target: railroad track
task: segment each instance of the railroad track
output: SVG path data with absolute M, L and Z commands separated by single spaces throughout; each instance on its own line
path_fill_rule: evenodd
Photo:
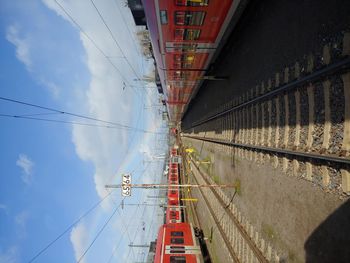
M 270 245 L 263 239 L 259 235 L 248 221 L 238 210 L 232 201 L 232 197 L 230 197 L 219 188 L 200 188 L 192 193 L 200 200 L 204 200 L 205 208 L 203 207 L 201 211 L 206 210 L 209 212 L 206 218 L 200 216 L 198 217 L 205 221 L 202 225 L 208 224 L 209 220 L 208 219 L 209 215 L 217 230 L 220 236 L 220 237 L 215 236 L 212 238 L 216 240 L 221 239 L 219 244 L 222 244 L 221 253 L 223 253 L 226 249 L 225 258 L 225 262 L 279 262 L 279 257 Z M 192 174 L 191 178 L 198 184 L 215 184 L 211 178 L 201 171 L 192 159 L 188 160 L 184 159 L 184 163 L 191 166 Z
M 269 80 L 267 87 L 263 83 L 244 96 L 239 97 L 228 106 L 205 118 L 193 123 L 192 127 L 183 131 L 183 136 L 223 145 L 233 147 L 235 155 L 260 163 L 271 162 L 274 167 L 280 167 L 283 171 L 292 175 L 299 176 L 318 185 L 328 192 L 334 192 L 341 195 L 350 193 L 350 72 L 350 56 L 345 56 L 333 63 L 328 59 L 323 67 L 317 70 L 307 69 L 309 73 L 300 78 L 300 71 L 296 65 L 291 69 L 286 68 L 282 83 L 279 73 L 274 81 Z M 349 48 L 350 42 L 343 48 Z M 290 76 L 289 72 L 294 72 L 294 76 Z M 274 89 L 271 83 L 275 83 Z

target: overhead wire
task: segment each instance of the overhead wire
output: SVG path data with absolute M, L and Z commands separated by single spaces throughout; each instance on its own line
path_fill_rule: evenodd
M 5 114 L 0 114 L 0 117 L 9 117 L 17 119 L 21 119 L 32 120 L 48 122 L 59 123 L 76 125 L 83 126 L 96 127 L 112 129 L 123 130 L 132 130 L 135 132 L 145 133 L 156 134 L 163 134 L 165 133 L 158 132 L 154 132 L 141 129 L 139 129 L 131 127 L 119 127 L 113 126 L 101 125 L 86 123 L 75 122 L 71 121 L 67 121 L 51 119 L 40 118 L 30 117 L 19 116 L 15 115 Z
M 14 103 L 32 107 L 42 109 L 49 111 L 56 112 L 54 113 L 68 115 L 72 116 L 89 120 L 91 120 L 108 124 L 113 124 L 113 125 L 126 127 L 128 126 L 124 125 L 114 122 L 107 121 L 96 118 L 83 115 L 79 114 L 77 114 L 61 110 L 56 109 L 49 107 L 43 106 L 36 104 L 31 103 L 18 100 L 6 97 L 0 96 L 0 100 L 6 101 Z
M 134 248 L 135 247 L 130 246 L 129 248 L 128 257 L 127 255 L 128 259 L 131 252 L 134 260 L 135 257 Z M 142 222 L 141 220 L 140 223 L 137 227 L 134 238 L 132 239 L 133 240 L 129 239 L 130 243 L 133 243 L 135 239 L 138 232 L 139 231 L 137 231 L 140 226 Z M 148 163 L 146 167 L 138 177 L 139 180 L 144 174 L 147 170 L 150 165 L 150 163 Z M 144 206 L 143 210 L 142 215 L 138 217 L 137 216 L 131 217 L 134 218 L 142 218 L 146 208 L 148 207 Z M 145 191 L 144 191 L 141 193 L 143 194 L 138 197 L 137 203 L 141 203 L 141 200 Z M 139 205 L 136 207 L 135 214 L 139 211 L 140 207 L 140 205 Z
M 124 228 L 125 229 L 124 234 L 126 231 L 129 241 L 130 242 L 131 242 L 131 238 L 128 229 L 129 226 L 132 221 L 133 220 L 129 220 L 130 223 L 127 226 L 124 221 L 125 220 L 121 220 Z M 136 181 L 145 173 L 149 165 L 149 163 L 146 168 L 140 173 L 136 179 Z M 108 262 L 110 262 L 111 259 L 118 248 L 115 248 L 112 252 L 112 254 Z M 138 206 L 134 213 L 134 215 L 137 213 L 139 206 Z M 135 168 L 132 172 L 131 170 L 131 174 L 137 169 Z M 113 203 L 115 203 L 114 199 L 112 198 Z M 109 192 L 109 189 L 106 189 L 107 192 Z M 125 200 L 125 197 L 124 197 L 122 201 Z M 131 216 L 133 217 L 131 218 L 135 218 L 135 216 Z M 135 253 L 132 250 L 133 254 Z M 121 216 L 122 218 L 122 215 Z
M 55 2 L 60 8 L 67 16 L 77 27 L 86 38 L 91 41 L 91 42 L 95 47 L 102 55 L 111 65 L 118 73 L 120 75 L 124 82 L 128 83 L 129 85 L 137 96 L 141 96 L 140 95 L 132 86 L 129 82 L 123 75 L 116 65 L 114 64 L 110 58 L 110 56 L 107 56 L 105 52 L 99 47 L 94 39 L 88 34 L 85 31 L 80 25 L 57 0 L 54 0 Z
M 113 126 L 104 125 L 106 126 L 86 123 L 82 123 L 67 121 L 48 119 L 32 117 L 24 115 L 4 114 L 0 114 L 0 117 L 9 117 L 21 119 L 29 119 L 42 121 L 55 122 L 80 125 L 100 127 L 109 128 L 114 128 L 127 129 L 147 133 L 159 134 L 159 132 L 154 132 L 141 129 L 127 125 L 121 124 L 116 122 L 108 121 L 88 116 L 65 111 L 52 108 L 22 101 L 9 98 L 0 96 L 0 100 L 6 101 L 27 106 L 41 109 L 53 112 L 57 114 L 66 115 L 74 117 L 93 121 L 113 125 Z M 37 115 L 43 115 L 46 113 L 38 113 Z
M 85 256 L 91 248 L 100 235 L 108 224 L 113 217 L 114 216 L 121 205 L 120 203 L 114 210 L 108 219 L 101 228 L 93 239 L 92 241 L 84 252 L 80 257 L 77 262 L 78 263 L 80 263 Z
M 59 114 L 64 114 L 96 121 L 101 122 L 107 123 L 118 126 L 120 128 L 131 129 L 135 132 L 136 130 L 148 133 L 155 133 L 153 132 L 147 131 L 116 123 L 101 120 L 72 113 L 57 110 L 28 103 L 21 103 L 30 106 L 36 107 L 44 109 L 56 111 L 58 113 L 43 113 L 33 114 L 17 115 L 1 114 L 1 116 L 6 117 L 20 118 L 36 120 L 47 121 L 53 122 L 66 123 L 78 125 L 83 125 L 99 127 L 112 128 L 117 128 L 114 126 L 106 126 L 93 124 L 72 122 L 57 120 L 38 118 L 30 117 L 40 115 Z M 99 51 L 119 73 L 121 77 L 125 80 L 124 76 L 123 76 L 118 68 L 114 64 L 110 59 L 91 37 L 86 33 L 83 29 L 75 20 L 65 9 L 57 0 L 55 0 L 56 3 L 70 19 L 79 29 L 93 44 Z M 78 261 L 79 262 L 81 261 L 105 228 L 118 210 L 120 205 L 115 208 L 115 209 L 104 225 L 97 234 L 89 246 L 82 255 Z M 35 256 L 30 262 L 39 256 L 55 242 L 66 233 L 84 217 L 96 207 L 92 207 L 94 208 L 90 210 L 76 221 L 57 238 Z M 101 15 L 94 3 L 91 1 L 94 5 L 104 23 L 110 32 L 115 42 L 119 46 L 108 26 Z M 129 61 L 126 57 L 121 49 L 120 49 L 128 63 L 130 67 L 134 72 L 135 75 L 139 78 L 139 77 Z M 107 196 L 103 198 L 99 204 L 108 196 L 113 192 L 110 192 Z M 14 100 L 9 99 L 8 101 L 19 102 Z M 133 91 L 139 96 L 138 92 L 135 90 Z M 123 17 L 124 23 L 125 21 Z M 0 98 L 3 99 L 7 98 Z
M 126 21 L 124 15 L 123 17 L 123 13 L 120 8 L 120 7 L 117 2 L 118 1 L 114 1 L 114 3 L 118 10 L 128 31 L 130 36 L 135 40 L 134 37 L 135 36 L 131 33 L 128 23 Z M 135 41 L 132 41 L 134 46 L 135 46 L 136 50 L 138 50 L 138 53 L 141 54 L 139 51 L 140 51 L 139 48 L 140 47 L 137 47 L 135 43 L 137 42 Z
M 96 203 L 90 208 L 81 216 L 70 225 L 60 234 L 54 239 L 50 242 L 32 257 L 28 262 L 29 263 L 33 262 L 49 248 L 63 236 L 69 231 L 78 223 L 85 217 L 89 214 L 96 208 L 114 192 L 114 191 L 109 192 L 109 193 Z
M 106 27 L 114 42 L 119 49 L 123 56 L 123 57 L 127 62 L 129 66 L 132 70 L 135 76 L 139 79 L 141 79 L 139 75 L 137 73 L 134 68 L 131 64 L 129 60 L 126 56 L 123 50 L 120 46 L 118 42 L 114 36 L 110 28 L 107 24 L 101 13 L 95 4 L 93 0 L 90 0 L 99 16 L 105 26 Z
M 129 247 L 128 256 L 127 254 L 127 259 L 129 259 L 130 254 L 132 249 L 132 247 Z M 132 241 L 133 243 L 136 238 L 138 232 L 136 229 L 134 237 Z M 144 214 L 147 207 L 145 205 L 143 209 L 142 216 L 139 218 L 142 218 Z M 128 260 L 127 260 L 127 262 L 131 262 Z
M 126 128 L 113 126 L 101 125 L 94 124 L 84 123 L 69 121 L 58 120 L 41 118 L 29 117 L 15 115 L 5 114 L 0 114 L 0 117 L 7 117 L 19 119 L 23 119 L 41 121 L 50 122 L 68 124 L 84 126 L 97 127 L 99 127 L 113 129 L 125 129 L 129 130 L 131 128 Z

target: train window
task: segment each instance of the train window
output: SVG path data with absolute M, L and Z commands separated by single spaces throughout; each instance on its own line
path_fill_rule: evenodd
M 201 31 L 202 30 L 196 29 L 186 29 L 184 35 L 184 40 L 197 40 L 199 38 Z
M 171 241 L 169 241 L 173 244 L 184 244 L 184 238 L 171 238 Z
M 175 30 L 175 40 L 183 40 L 185 32 L 185 29 L 177 28 Z
M 170 246 L 170 249 L 185 249 L 185 246 Z
M 184 256 L 170 256 L 170 263 L 186 263 L 186 257 Z
M 175 0 L 175 4 L 178 6 L 190 6 L 194 7 L 199 6 L 207 6 L 209 1 L 207 0 Z
M 167 11 L 165 10 L 161 10 L 160 13 L 160 18 L 161 24 L 167 24 L 168 22 Z
M 205 12 L 197 11 L 176 11 L 175 14 L 175 23 L 176 25 L 189 26 L 200 26 L 203 24 L 205 16 Z
M 195 52 L 196 50 L 197 44 L 175 44 L 174 42 L 174 51 L 185 52 Z
M 174 61 L 178 61 L 176 62 L 181 61 L 182 57 L 182 55 L 180 54 L 175 54 L 174 57 Z
M 171 231 L 171 236 L 181 236 L 182 237 L 183 236 L 183 232 L 181 231 Z

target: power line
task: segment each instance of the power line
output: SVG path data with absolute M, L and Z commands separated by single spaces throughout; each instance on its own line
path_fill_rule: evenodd
M 129 220 L 129 224 L 127 226 L 125 223 L 123 219 L 121 221 L 125 230 L 122 235 L 123 236 L 126 232 L 129 240 L 129 242 L 131 242 L 131 238 L 128 229 L 132 221 L 133 220 Z M 120 238 L 118 245 L 113 249 L 112 254 L 109 259 L 108 262 L 109 263 L 112 259 L 119 246 L 119 244 L 121 241 L 121 239 Z M 136 181 L 138 181 L 139 180 L 141 176 L 143 176 L 147 169 L 150 164 L 148 164 L 144 170 L 137 176 Z M 135 210 L 133 215 L 132 218 L 135 218 L 135 216 L 139 208 L 139 205 Z M 135 169 L 130 173 L 134 173 Z M 113 204 L 115 202 L 112 197 Z M 123 201 L 125 200 L 125 196 L 122 200 Z M 106 189 L 106 191 L 109 191 L 109 189 Z M 122 214 L 121 217 L 123 218 Z M 111 179 L 111 178 L 112 177 L 108 178 Z M 120 215 L 119 211 L 118 212 Z M 133 253 L 134 255 L 134 252 Z
M 123 51 L 123 50 L 120 46 L 118 42 L 115 38 L 110 28 L 107 24 L 105 20 L 99 10 L 95 4 L 93 0 L 90 0 L 98 14 L 100 18 L 104 24 L 105 26 L 108 30 L 114 42 L 117 46 L 122 54 L 124 58 L 127 62 L 129 66 L 132 70 L 135 76 L 139 79 L 141 79 L 138 75 L 134 68 L 133 67 Z
M 129 251 L 127 257 L 127 259 L 129 259 L 130 253 L 131 252 L 133 248 L 131 247 L 129 247 Z M 146 205 L 143 209 L 143 210 L 142 214 L 140 218 L 143 218 L 146 208 Z M 137 231 L 135 231 L 135 234 L 133 239 L 132 242 L 136 239 L 137 233 Z
M 57 0 L 54 0 L 55 2 L 68 17 L 77 27 L 83 34 L 86 38 L 87 37 L 95 47 L 119 74 L 123 80 L 131 86 L 128 80 L 123 76 L 121 72 L 111 60 L 109 56 L 107 56 L 105 52 L 97 45 L 96 41 L 86 33 L 80 25 L 67 11 Z M 137 96 L 141 96 L 140 95 L 132 86 L 132 89 Z
M 127 231 L 127 229 L 125 229 L 121 236 L 120 237 L 120 238 L 117 244 L 113 249 L 112 253 L 107 262 L 108 263 L 110 263 L 114 256 L 117 251 L 118 250 L 124 235 Z M 130 225 L 132 221 L 129 221 L 129 225 L 128 226 Z
M 83 123 L 78 123 L 66 121 L 48 119 L 31 117 L 24 115 L 16 115 L 4 114 L 0 114 L 0 116 L 4 117 L 8 117 L 28 119 L 45 121 L 67 123 L 81 125 L 101 127 L 108 128 L 118 128 L 116 127 L 147 133 L 151 133 L 158 134 L 158 132 L 154 132 L 141 129 L 126 125 L 114 122 L 103 120 L 96 118 L 84 115 L 74 113 L 56 109 L 49 107 L 47 107 L 36 104 L 26 102 L 0 96 L 0 100 L 8 101 L 9 102 L 23 105 L 36 108 L 43 109 L 49 111 L 54 112 L 57 114 L 67 115 L 88 120 L 104 123 L 116 126 L 117 127 L 110 126 L 106 126 L 93 124 Z M 43 114 L 45 113 L 41 113 L 39 114 Z
M 76 262 L 78 263 L 82 262 L 81 261 L 93 245 L 97 239 L 103 231 L 108 224 L 119 208 L 121 204 L 119 204 L 114 210 L 110 217 L 108 219 L 100 230 L 96 235 L 93 240 L 88 247 L 80 257 L 78 261 Z
M 136 49 L 136 51 L 137 49 L 140 55 L 140 51 L 139 49 L 136 45 L 135 42 L 136 42 L 134 38 L 132 33 L 131 32 L 127 23 L 125 19 L 125 17 L 124 17 L 119 5 L 118 5 L 117 1 L 114 1 L 115 5 L 116 5 L 121 17 L 122 17 L 124 24 L 125 24 L 130 36 L 131 36 L 131 39 L 132 37 L 134 41 L 131 42 L 134 44 L 134 45 Z
M 129 130 L 133 130 L 134 132 L 138 132 L 156 134 L 163 134 L 165 133 L 153 132 L 144 130 L 130 127 L 131 128 L 121 127 L 111 126 L 103 125 L 91 124 L 87 123 L 83 123 L 68 121 L 59 120 L 40 118 L 30 117 L 26 117 L 22 116 L 5 114 L 0 114 L 0 117 L 9 117 L 19 119 L 23 119 L 40 121 L 58 123 L 69 124 L 76 125 L 92 127 L 99 127 L 111 129 L 116 129 L 121 130 L 119 129 Z
M 126 225 L 125 229 L 120 238 L 117 244 L 114 248 L 110 257 L 107 263 L 110 263 L 118 249 L 121 244 L 121 242 L 123 239 L 124 234 L 127 233 L 128 233 L 128 229 L 131 224 L 134 221 L 130 220 L 129 221 L 128 225 Z M 136 208 L 132 216 L 134 219 L 139 207 L 137 207 L 137 210 Z M 129 238 L 130 243 L 131 242 L 131 238 Z
M 89 209 L 80 217 L 75 221 L 59 235 L 47 245 L 42 249 L 34 256 L 27 262 L 29 263 L 33 262 L 36 259 L 49 248 L 65 234 L 70 230 L 85 217 L 102 203 L 105 199 L 111 195 L 114 191 L 112 191 L 110 192 L 98 202 L 95 204 Z
M 109 126 L 103 125 L 91 124 L 87 123 L 83 123 L 68 121 L 58 120 L 41 118 L 29 117 L 17 115 L 4 114 L 0 114 L 0 117 L 6 117 L 20 119 L 34 120 L 41 121 L 51 122 L 69 124 L 78 125 L 94 127 L 99 127 L 115 129 L 123 129 L 122 127 Z M 127 129 L 129 130 L 129 128 L 124 128 Z
M 20 104 L 32 107 L 46 110 L 54 112 L 58 114 L 61 114 L 68 115 L 80 118 L 91 120 L 104 123 L 111 124 L 113 125 L 126 127 L 128 126 L 117 123 L 103 120 L 91 117 L 73 113 L 60 110 L 49 107 L 43 106 L 36 104 L 26 102 L 9 98 L 0 96 L 0 100 L 2 100 L 18 104 Z

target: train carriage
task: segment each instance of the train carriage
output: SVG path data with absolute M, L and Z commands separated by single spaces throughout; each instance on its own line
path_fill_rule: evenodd
M 176 185 L 169 187 L 168 192 L 168 205 L 171 206 L 179 206 L 180 204 L 180 200 L 179 187 Z
M 238 5 L 241 0 L 169 0 L 165 1 L 161 0 L 142 0 L 143 3 L 157 68 L 162 86 L 165 92 L 167 104 L 171 121 L 179 122 L 181 118 L 186 106 L 197 91 L 200 85 L 224 34 Z
M 195 235 L 195 232 L 191 224 L 185 223 L 178 223 L 174 224 L 166 224 L 161 226 L 158 233 L 156 249 L 154 263 L 199 263 L 204 261 L 201 254 L 201 249 L 197 239 Z
M 170 149 L 170 153 L 168 167 L 168 183 L 169 185 L 167 193 L 168 201 L 164 220 L 165 224 L 160 227 L 156 243 L 156 250 L 154 259 L 154 263 L 198 263 L 202 262 L 209 263 L 211 262 L 206 247 L 202 231 L 196 228 L 193 228 L 192 224 L 184 222 L 184 213 L 180 196 L 180 170 L 181 158 L 178 154 L 177 146 Z
M 182 211 L 180 207 L 178 206 L 169 206 L 166 211 L 166 222 L 167 224 L 172 223 L 181 223 L 182 221 Z

